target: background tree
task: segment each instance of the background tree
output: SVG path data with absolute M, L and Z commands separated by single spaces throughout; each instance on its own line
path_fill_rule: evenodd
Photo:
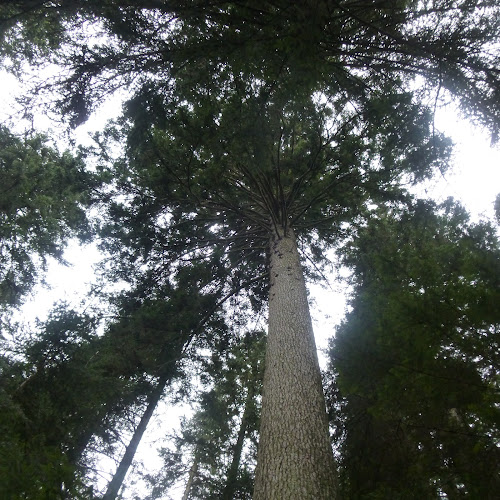
M 97 200 L 97 192 L 104 179 L 101 173 L 91 173 L 86 169 L 81 152 L 74 155 L 68 152 L 60 154 L 43 135 L 33 135 L 22 138 L 12 134 L 5 126 L 0 126 L 0 239 L 0 308 L 18 305 L 22 299 L 32 288 L 45 268 L 48 256 L 63 261 L 63 250 L 69 238 L 76 236 L 82 241 L 89 241 L 92 229 L 86 210 Z
M 58 307 L 36 334 L 30 335 L 15 352 L 2 354 L 2 381 L 1 404 L 2 441 L 0 449 L 1 495 L 7 498 L 42 497 L 65 498 L 69 495 L 84 498 L 91 498 L 91 489 L 85 483 L 84 477 L 86 471 L 81 461 L 83 452 L 92 434 L 88 435 L 87 429 L 95 430 L 95 413 L 101 405 L 121 393 L 120 398 L 126 399 L 127 383 L 116 380 L 111 381 L 92 361 L 95 351 L 95 323 L 90 317 L 78 314 L 63 307 Z
M 167 485 L 177 484 L 182 480 L 185 485 L 183 498 L 199 498 L 244 499 L 251 498 L 256 455 L 258 427 L 259 399 L 261 395 L 265 340 L 264 332 L 248 332 L 241 336 L 234 334 L 228 343 L 220 343 L 208 358 L 200 360 L 200 380 L 203 388 L 199 399 L 199 407 L 191 419 L 184 422 L 180 434 L 173 439 L 174 448 L 166 447 L 161 450 L 166 466 L 157 476 L 150 476 L 149 481 L 153 485 L 151 498 L 161 498 Z
M 157 287 L 154 291 L 154 296 L 143 296 L 138 289 L 120 295 L 122 320 L 111 325 L 108 340 L 111 346 L 119 345 L 125 350 L 123 370 L 129 371 L 131 376 L 144 373 L 150 376 L 151 391 L 145 392 L 142 411 L 118 467 L 107 488 L 103 498 L 115 499 L 134 459 L 138 446 L 153 414 L 162 398 L 167 387 L 175 381 L 190 376 L 182 370 L 182 365 L 189 352 L 193 352 L 218 339 L 224 339 L 227 333 L 224 322 L 217 312 L 219 297 L 215 294 L 200 294 L 199 285 L 203 275 L 203 269 L 200 265 L 181 268 L 172 279 L 176 285 Z
M 498 490 L 499 472 L 498 466 L 499 392 L 497 372 L 498 356 L 499 243 L 493 227 L 485 223 L 471 224 L 465 211 L 450 200 L 439 207 L 423 202 L 415 202 L 409 214 L 401 210 L 382 211 L 365 227 L 360 230 L 359 239 L 347 248 L 346 262 L 352 267 L 354 292 L 350 311 L 330 346 L 331 369 L 337 374 L 338 393 L 333 386 L 331 404 L 342 406 L 342 412 L 335 412 L 338 433 L 341 437 L 340 460 L 343 498 L 460 498 L 494 498 Z
M 99 455 L 119 456 L 121 436 L 132 433 L 134 438 L 107 492 L 114 498 L 134 457 L 135 450 L 149 419 L 165 390 L 166 385 L 184 376 L 181 363 L 190 345 L 197 349 L 211 338 L 224 335 L 224 324 L 214 311 L 217 296 L 201 295 L 195 286 L 189 286 L 190 273 L 185 269 L 176 276 L 179 288 L 156 289 L 156 297 L 142 297 L 130 290 L 117 301 L 116 315 L 101 334 L 97 333 L 98 318 L 75 313 L 61 306 L 37 332 L 23 339 L 17 331 L 17 348 L 2 356 L 2 405 L 1 420 L 5 437 L 0 450 L 0 470 L 2 474 L 2 494 L 12 498 L 49 496 L 53 498 L 90 498 L 99 493 L 91 487 L 96 479 L 94 472 Z M 139 431 L 133 426 L 140 422 Z

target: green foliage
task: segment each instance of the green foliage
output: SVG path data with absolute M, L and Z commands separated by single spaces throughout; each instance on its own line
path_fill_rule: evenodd
M 61 260 L 66 241 L 73 236 L 78 236 L 83 241 L 90 239 L 91 229 L 85 210 L 95 201 L 95 191 L 101 183 L 100 176 L 86 172 L 81 154 L 74 156 L 67 152 L 61 154 L 48 145 L 47 139 L 41 135 L 24 138 L 17 137 L 2 126 L 0 132 L 0 307 L 17 305 L 26 293 L 28 293 L 45 267 L 47 256 Z
M 498 57 L 490 48 L 499 40 L 499 6 L 491 0 L 367 2 L 205 1 L 109 0 L 56 1 L 10 1 L 1 9 L 3 56 L 21 73 L 23 60 L 38 63 L 53 62 L 64 70 L 56 86 L 36 85 L 59 92 L 50 102 L 75 126 L 84 121 L 102 97 L 125 85 L 132 93 L 121 120 L 107 134 L 124 144 L 124 155 L 113 166 L 114 192 L 109 194 L 102 232 L 103 246 L 110 254 L 107 279 L 129 283 L 133 292 L 120 298 L 121 320 L 111 325 L 97 345 L 107 355 L 87 358 L 108 376 L 131 384 L 130 398 L 113 408 L 130 407 L 147 394 L 149 382 L 177 374 L 177 362 L 193 338 L 201 310 L 208 317 L 232 296 L 238 296 L 233 305 L 250 302 L 255 312 L 265 307 L 270 235 L 292 229 L 316 265 L 323 260 L 325 247 L 337 245 L 367 221 L 371 202 L 385 207 L 408 198 L 403 186 L 409 180 L 418 181 L 447 166 L 450 143 L 434 131 L 428 90 L 434 91 L 432 102 L 438 102 L 442 88 L 458 99 L 466 112 L 497 136 L 500 123 Z M 367 416 L 386 431 L 385 415 L 395 415 L 408 436 L 394 457 L 390 478 L 425 478 L 424 470 L 443 467 L 448 451 L 455 461 L 472 457 L 455 453 L 450 440 L 431 438 L 416 433 L 423 425 L 415 408 L 422 392 L 430 403 L 425 425 L 477 426 L 481 397 L 490 409 L 489 359 L 484 358 L 483 339 L 489 338 L 496 318 L 490 305 L 498 298 L 488 277 L 494 276 L 493 239 L 489 235 L 483 254 L 465 243 L 485 236 L 484 230 L 454 238 L 436 223 L 440 237 L 460 244 L 461 254 L 453 253 L 452 245 L 435 246 L 431 237 L 423 246 L 407 219 L 394 234 L 381 216 L 376 236 L 365 230 L 366 249 L 352 257 L 359 265 L 359 275 L 367 279 L 359 307 L 370 304 L 355 321 L 364 321 L 360 332 L 388 332 L 372 343 L 361 336 L 356 346 L 373 346 L 374 352 L 390 353 L 394 379 L 382 377 L 387 368 L 376 363 L 381 379 L 371 375 L 366 379 L 380 381 L 368 394 L 404 394 L 413 420 L 401 420 L 398 406 L 387 400 Z M 66 184 L 58 182 L 68 172 L 80 172 L 67 157 L 47 152 L 52 175 L 37 176 L 43 144 L 28 147 L 4 132 L 7 154 L 0 168 L 29 168 L 21 193 L 32 192 L 31 178 L 44 188 L 34 207 L 20 202 L 5 223 L 7 273 L 1 280 L 0 300 L 12 305 L 32 286 L 37 270 L 31 254 L 60 256 L 62 237 L 86 224 L 79 209 L 87 200 L 71 187 L 93 184 L 76 176 Z M 55 348 L 37 345 L 54 363 L 49 372 L 73 365 L 80 353 L 79 341 L 59 333 L 51 340 Z M 461 377 L 487 389 L 483 392 L 465 391 L 443 399 L 427 382 L 428 372 L 444 380 Z M 457 474 L 446 483 L 406 482 L 422 499 L 461 480 L 469 489 L 478 484 Z M 115 411 L 98 412 L 103 400 L 115 402 L 115 392 L 98 401 L 90 399 L 87 420 L 106 430 L 105 419 L 119 420 Z M 390 497 L 398 489 L 374 479 L 379 497 Z M 411 455 L 419 446 L 432 448 L 429 465 Z M 421 93 L 409 91 L 416 77 L 423 77 L 427 86 Z M 396 474 L 399 457 L 414 474 Z M 183 280 L 185 266 L 199 273 L 195 280 Z M 385 277 L 396 274 L 381 291 L 379 272 Z M 406 254 L 394 235 L 408 237 Z M 356 393 L 362 382 L 349 383 L 338 381 Z M 415 248 L 428 264 L 419 263 L 409 250 Z M 360 494 L 351 474 L 348 491 Z M 15 188 L 19 176 L 13 169 L 13 181 L 4 184 Z M 21 247 L 16 239 L 15 224 L 20 224 Z M 221 409 L 217 394 L 210 395 L 215 408 Z M 451 409 L 458 411 L 459 418 L 449 422 Z M 184 288 L 202 293 L 183 297 Z M 413 387 L 407 374 L 419 374 Z M 444 400 L 447 409 L 430 410 Z M 70 209 L 57 201 L 69 199 Z M 439 342 L 442 332 L 450 343 Z M 219 422 L 222 437 L 228 430 Z M 367 448 L 374 458 L 378 449 Z
M 174 437 L 175 449 L 164 448 L 161 453 L 165 463 L 164 470 L 157 476 L 150 476 L 149 480 L 153 485 L 151 498 L 161 498 L 167 489 L 181 478 L 186 482 L 190 473 L 193 479 L 189 486 L 189 498 L 210 499 L 250 499 L 252 494 L 259 415 L 259 404 L 258 399 L 261 394 L 265 340 L 263 332 L 250 332 L 240 337 L 235 336 L 227 346 L 220 345 L 207 360 L 202 361 L 200 379 L 205 389 L 199 397 L 199 408 L 191 419 L 183 423 L 180 435 Z
M 51 52 L 60 47 L 67 38 L 65 32 L 66 27 L 59 17 L 56 8 L 50 8 L 49 2 L 29 1 L 18 2 L 14 1 L 5 1 L 0 8 L 0 57 L 4 65 L 21 75 L 23 66 L 26 62 L 35 63 L 50 56 Z
M 149 395 L 161 381 L 162 387 L 182 375 L 179 365 L 189 344 L 206 342 L 210 336 L 219 335 L 222 324 L 211 311 L 215 304 L 215 297 L 204 296 L 191 284 L 189 270 L 183 269 L 178 276 L 179 289 L 156 290 L 156 299 L 139 297 L 131 291 L 120 299 L 120 319 L 110 322 L 103 335 L 96 334 L 97 320 L 59 306 L 37 332 L 18 341 L 20 348 L 15 355 L 2 357 L 2 382 L 0 423 L 5 438 L 0 447 L 0 469 L 2 480 L 2 495 L 9 498 L 62 498 L 69 494 L 74 498 L 88 498 L 91 493 L 91 476 L 86 468 L 92 466 L 96 457 L 91 448 L 103 454 L 113 454 L 120 434 L 127 426 L 127 419 L 134 420 L 136 410 L 141 408 Z M 197 334 L 206 340 L 192 340 Z M 203 326 L 205 335 L 198 334 Z
M 494 138 L 498 135 L 499 118 L 498 95 L 499 90 L 498 53 L 494 51 L 500 28 L 498 5 L 494 0 L 435 0 L 423 2 L 403 0 L 398 1 L 320 2 L 257 1 L 231 2 L 175 1 L 81 0 L 74 2 L 9 2 L 2 8 L 4 53 L 14 60 L 24 57 L 35 62 L 45 59 L 50 49 L 52 59 L 69 70 L 60 82 L 61 99 L 59 107 L 69 114 L 74 125 L 84 120 L 101 96 L 127 83 L 142 85 L 152 81 L 177 82 L 194 93 L 205 87 L 210 93 L 215 90 L 212 83 L 207 89 L 204 83 L 232 75 L 243 82 L 262 82 L 269 89 L 280 87 L 292 101 L 317 92 L 358 95 L 394 84 L 404 87 L 418 75 L 439 95 L 444 90 L 458 98 L 465 112 L 489 128 Z
M 1 496 L 7 498 L 63 498 L 67 494 L 75 495 L 75 498 L 90 498 L 91 489 L 83 485 L 83 470 L 77 465 L 86 444 L 86 429 L 93 424 L 89 418 L 97 401 L 101 400 L 110 389 L 102 375 L 89 363 L 94 353 L 91 348 L 94 324 L 90 318 L 68 311 L 61 306 L 40 329 L 39 333 L 24 342 L 24 358 L 3 356 L 2 361 L 1 408 L 0 417 L 2 437 L 0 448 L 0 475 L 2 479 L 0 487 Z
M 330 405 L 337 407 L 336 422 L 340 439 L 341 474 L 344 498 L 441 498 L 443 493 L 448 498 L 494 498 L 498 489 L 498 433 L 500 421 L 498 376 L 498 317 L 500 248 L 493 228 L 487 224 L 471 224 L 462 208 L 449 201 L 437 208 L 425 202 L 416 202 L 409 213 L 402 211 L 379 211 L 347 250 L 346 261 L 353 269 L 354 293 L 350 311 L 330 347 L 331 368 L 337 375 L 338 389 L 332 388 Z
M 322 103 L 310 98 L 287 103 L 281 89 L 270 94 L 265 88 L 255 88 L 242 82 L 233 88 L 223 81 L 216 96 L 191 91 L 184 96 L 185 77 L 179 81 L 179 89 L 169 91 L 162 84 L 145 86 L 127 105 L 124 120 L 109 135 L 121 135 L 127 145 L 125 157 L 114 164 L 116 183 L 115 201 L 110 205 L 102 235 L 105 248 L 118 257 L 113 262 L 115 276 L 128 279 L 138 266 L 160 282 L 182 262 L 210 261 L 212 281 L 228 292 L 243 289 L 249 294 L 255 310 L 262 306 L 266 291 L 259 277 L 266 278 L 269 235 L 278 227 L 292 227 L 300 240 L 309 245 L 320 262 L 326 245 L 335 245 L 345 234 L 349 222 L 363 216 L 370 201 L 389 202 L 406 196 L 399 183 L 409 177 L 416 181 L 428 176 L 434 168 L 445 169 L 451 147 L 449 141 L 432 133 L 430 110 L 414 103 L 410 95 L 387 89 L 387 94 L 360 98 L 359 110 L 347 110 L 344 96 L 330 96 Z

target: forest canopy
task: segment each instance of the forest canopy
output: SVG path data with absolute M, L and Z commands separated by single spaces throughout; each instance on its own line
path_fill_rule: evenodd
M 1 210 L 1 304 L 11 311 L 30 290 L 49 255 L 59 257 L 70 236 L 93 239 L 103 252 L 98 283 L 89 298 L 102 304 L 96 311 L 79 311 L 60 305 L 45 322 L 22 332 L 16 324 L 6 325 L 0 369 L 2 373 L 0 424 L 6 437 L 0 446 L 1 493 L 12 498 L 116 498 L 133 463 L 139 443 L 156 409 L 172 400 L 195 403 L 196 413 L 162 449 L 163 469 L 142 477 L 150 486 L 147 498 L 163 498 L 182 483 L 185 498 L 323 499 L 392 498 L 493 498 L 498 488 L 498 324 L 499 246 L 494 222 L 472 223 L 461 206 L 450 199 L 443 205 L 417 199 L 414 187 L 445 173 L 452 163 L 452 143 L 435 125 L 436 109 L 450 101 L 496 142 L 500 123 L 500 7 L 490 0 L 368 1 L 230 1 L 12 0 L 0 6 L 0 55 L 3 68 L 20 78 L 25 116 L 43 112 L 54 118 L 69 136 L 105 100 L 119 92 L 126 95 L 120 116 L 95 131 L 93 148 L 60 154 L 42 135 L 27 130 L 23 137 L 1 126 L 0 172 L 5 187 Z M 324 281 L 332 260 L 352 272 L 350 307 L 331 341 L 329 367 L 321 373 L 309 308 L 307 284 Z M 97 478 L 103 454 L 116 460 L 116 471 L 106 485 Z

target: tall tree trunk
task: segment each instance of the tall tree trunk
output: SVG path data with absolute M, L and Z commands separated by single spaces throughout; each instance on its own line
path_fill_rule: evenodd
M 255 391 L 255 387 L 250 378 L 247 395 L 245 402 L 245 406 L 240 426 L 236 443 L 234 447 L 232 461 L 227 473 L 227 478 L 225 487 L 222 494 L 222 500 L 231 500 L 233 499 L 241 457 L 245 437 L 247 432 L 249 415 L 253 404 L 254 404 Z
M 188 500 L 191 489 L 198 470 L 199 459 L 198 450 L 196 450 L 195 453 L 193 460 L 193 463 L 190 469 L 187 483 L 184 492 L 182 499 L 183 500 Z
M 166 377 L 162 377 L 154 390 L 149 396 L 147 400 L 147 407 L 128 445 L 120 463 L 112 479 L 109 484 L 106 492 L 103 497 L 103 500 L 114 500 L 116 497 L 121 487 L 132 462 L 139 444 L 155 409 L 163 393 L 167 379 Z
M 269 328 L 266 351 L 261 421 L 256 476 L 253 500 L 333 500 L 336 496 L 336 471 L 329 436 L 327 419 L 319 365 L 307 298 L 307 294 L 295 238 L 291 229 L 286 233 L 276 234 L 271 241 L 270 285 L 269 298 Z

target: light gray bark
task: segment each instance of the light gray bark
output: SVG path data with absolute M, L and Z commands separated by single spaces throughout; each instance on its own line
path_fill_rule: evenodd
M 271 242 L 270 286 L 269 307 L 269 328 L 266 353 L 261 422 L 255 485 L 253 500 L 334 500 L 336 495 L 335 466 L 329 436 L 327 419 L 319 365 L 307 298 L 307 294 L 295 238 L 290 228 L 287 235 L 275 235 Z

